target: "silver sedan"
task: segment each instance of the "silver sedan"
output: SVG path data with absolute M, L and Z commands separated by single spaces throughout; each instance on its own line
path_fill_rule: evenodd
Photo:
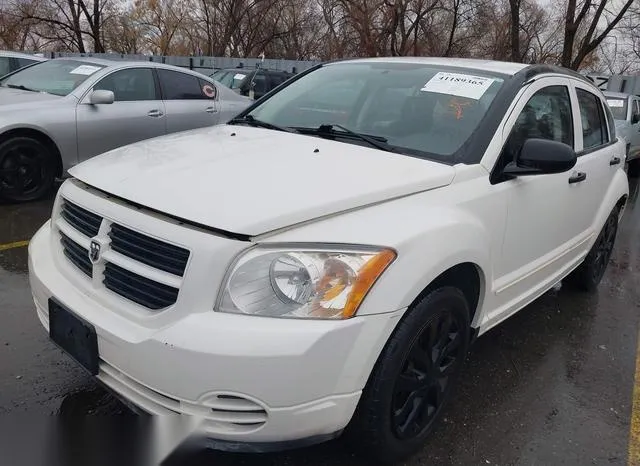
M 10 74 L 0 79 L 0 197 L 13 202 L 29 201 L 42 197 L 50 190 L 57 177 L 64 177 L 69 168 L 91 157 L 130 143 L 171 133 L 224 123 L 250 105 L 251 101 L 203 75 L 176 67 L 148 62 L 124 62 L 85 58 L 59 58 L 36 64 Z

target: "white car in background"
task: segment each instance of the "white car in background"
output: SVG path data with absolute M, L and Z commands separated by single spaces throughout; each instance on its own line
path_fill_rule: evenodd
M 0 78 L 12 72 L 30 65 L 41 62 L 48 60 L 41 56 L 15 52 L 4 51 L 0 51 Z
M 617 134 L 623 138 L 626 142 L 627 161 L 629 165 L 629 174 L 632 176 L 640 176 L 640 97 L 630 94 L 607 91 L 603 91 L 614 118 Z
M 595 290 L 607 267 L 629 190 L 623 166 L 625 151 L 602 93 L 581 75 L 559 68 L 477 60 L 402 57 L 352 60 L 325 64 L 298 75 L 224 125 L 162 137 L 118 149 L 73 167 L 56 199 L 51 218 L 35 235 L 29 245 L 29 274 L 37 315 L 53 341 L 111 389 L 142 411 L 194 419 L 208 446 L 233 451 L 264 451 L 308 445 L 347 433 L 351 445 L 377 461 L 398 461 L 418 451 L 442 417 L 473 338 L 499 324 L 564 279 L 585 290 Z

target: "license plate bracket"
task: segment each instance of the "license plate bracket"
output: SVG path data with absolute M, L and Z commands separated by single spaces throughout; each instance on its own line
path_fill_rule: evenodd
M 49 313 L 49 336 L 52 341 L 76 361 L 92 375 L 97 375 L 99 371 L 99 356 L 96 331 L 95 327 L 63 306 L 53 299 L 49 299 L 48 305 Z

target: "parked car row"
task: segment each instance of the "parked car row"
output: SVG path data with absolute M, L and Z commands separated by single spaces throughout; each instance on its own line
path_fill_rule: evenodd
M 629 165 L 629 173 L 632 177 L 640 175 L 640 96 L 631 95 L 631 94 L 606 91 L 604 93 L 614 118 L 617 132 L 626 142 L 626 149 L 627 161 Z
M 400 57 L 350 60 L 323 64 L 293 77 L 225 123 L 127 145 L 74 166 L 58 192 L 50 220 L 40 228 L 29 244 L 29 274 L 37 315 L 52 340 L 103 383 L 142 412 L 190 417 L 200 440 L 219 450 L 260 452 L 303 446 L 347 435 L 349 445 L 376 461 L 397 462 L 417 452 L 443 417 L 447 404 L 457 402 L 453 391 L 472 341 L 523 308 L 562 280 L 584 291 L 595 291 L 606 270 L 630 190 L 624 164 L 628 143 L 619 136 L 612 111 L 601 91 L 581 75 L 562 68 L 478 60 Z M 49 116 L 50 127 L 78 125 L 67 137 L 71 161 L 107 148 L 98 129 L 110 128 L 110 138 L 129 135 L 136 122 L 120 123 L 132 111 L 142 120 L 161 109 L 170 125 L 172 96 L 179 97 L 176 113 L 194 99 L 205 114 L 212 102 L 232 102 L 225 87 L 213 98 L 204 89 L 212 84 L 189 73 L 168 75 L 168 69 L 140 65 L 110 71 L 97 62 L 49 64 L 53 78 L 45 82 L 18 73 L 3 83 L 44 90 L 50 94 L 27 94 L 41 106 L 55 105 L 57 118 Z M 121 93 L 147 98 L 95 121 Z M 62 122 L 60 94 L 74 95 L 68 106 L 83 116 Z M 126 73 L 123 86 L 98 84 L 117 72 Z
M 94 156 L 124 145 L 166 134 L 223 123 L 251 104 L 251 100 L 236 93 L 207 77 L 181 68 L 156 63 L 111 61 L 90 58 L 74 59 L 61 58 L 41 62 L 11 73 L 0 80 L 0 197 L 10 201 L 31 201 L 49 192 L 56 178 L 64 176 L 71 167 Z

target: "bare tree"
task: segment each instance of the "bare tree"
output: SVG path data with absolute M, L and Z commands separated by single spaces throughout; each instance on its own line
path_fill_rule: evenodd
M 616 27 L 624 17 L 626 13 L 636 0 L 625 0 L 618 2 L 611 0 L 602 0 L 598 1 L 590 0 L 568 0 L 564 20 L 565 24 L 563 48 L 561 64 L 566 67 L 573 69 L 579 69 L 589 54 L 595 51 L 602 42 Z M 607 25 L 603 28 L 598 27 L 603 22 Z M 616 3 L 620 3 L 620 7 L 616 8 Z M 582 38 L 579 37 L 582 30 Z

